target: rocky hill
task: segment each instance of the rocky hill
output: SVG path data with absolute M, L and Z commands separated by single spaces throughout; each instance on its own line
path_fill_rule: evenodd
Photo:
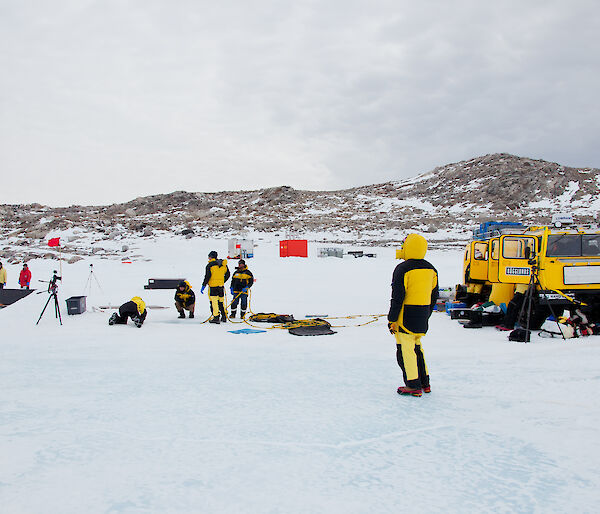
M 27 258 L 25 248 L 44 244 L 46 238 L 58 233 L 68 232 L 92 235 L 98 240 L 117 240 L 131 236 L 151 237 L 163 230 L 189 237 L 228 237 L 277 232 L 293 237 L 303 236 L 310 239 L 382 245 L 398 242 L 409 229 L 430 233 L 434 241 L 466 239 L 472 228 L 484 220 L 513 220 L 536 224 L 548 223 L 555 212 L 571 211 L 580 223 L 595 223 L 600 209 L 600 169 L 572 168 L 549 162 L 503 154 L 492 154 L 440 167 L 411 179 L 334 191 L 303 191 L 284 186 L 251 191 L 231 191 L 215 193 L 176 192 L 139 198 L 126 203 L 106 206 L 76 206 L 53 208 L 37 204 L 0 206 L 3 222 L 0 236 L 7 246 L 18 248 L 3 258 Z M 72 243 L 78 238 L 71 234 Z

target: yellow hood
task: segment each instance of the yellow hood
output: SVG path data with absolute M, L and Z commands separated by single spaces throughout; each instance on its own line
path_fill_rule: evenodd
M 425 257 L 427 249 L 427 240 L 422 236 L 415 233 L 410 233 L 405 239 L 402 248 L 396 252 L 396 258 L 405 260 L 412 259 L 422 259 Z

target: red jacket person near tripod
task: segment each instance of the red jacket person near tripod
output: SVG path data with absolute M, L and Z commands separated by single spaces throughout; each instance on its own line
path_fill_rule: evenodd
M 29 289 L 30 287 L 31 276 L 32 276 L 27 264 L 24 264 L 19 277 L 19 283 L 22 289 L 23 288 Z

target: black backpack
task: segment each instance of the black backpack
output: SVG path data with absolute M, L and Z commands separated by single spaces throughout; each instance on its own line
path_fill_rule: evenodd
M 508 337 L 509 341 L 520 342 L 530 342 L 530 337 L 531 331 L 521 328 L 517 328 L 510 332 Z

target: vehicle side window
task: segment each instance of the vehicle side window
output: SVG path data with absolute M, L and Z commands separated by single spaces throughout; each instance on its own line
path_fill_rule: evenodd
M 530 253 L 535 252 L 535 239 L 531 238 L 520 238 L 504 237 L 502 252 L 504 258 L 517 259 L 527 258 L 526 248 L 530 248 Z
M 499 250 L 498 252 L 499 246 L 499 241 L 497 240 L 493 240 L 491 244 L 491 258 L 495 260 L 499 259 Z
M 474 246 L 474 259 L 479 260 L 486 260 L 487 244 L 485 243 L 476 243 Z

